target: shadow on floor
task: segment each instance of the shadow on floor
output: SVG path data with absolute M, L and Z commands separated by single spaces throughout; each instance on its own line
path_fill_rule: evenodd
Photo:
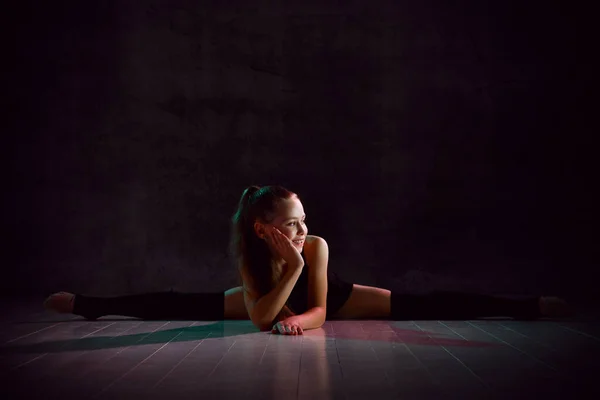
M 93 337 L 77 339 L 56 340 L 22 345 L 16 344 L 0 346 L 0 354 L 29 353 L 55 353 L 94 350 L 142 345 L 216 339 L 220 338 L 247 335 L 263 335 L 272 334 L 268 332 L 261 332 L 249 321 L 220 321 L 203 325 L 124 335 Z M 339 340 L 366 341 L 398 343 L 438 346 L 475 347 L 498 347 L 498 344 L 480 341 L 467 341 L 459 339 L 445 337 L 434 332 L 420 331 L 399 328 L 392 325 L 394 321 L 390 321 L 389 330 L 369 332 L 354 329 L 340 330 L 334 333 L 321 329 L 317 332 L 304 332 L 308 336 L 319 336 Z M 131 320 L 118 319 L 101 321 L 113 321 L 126 322 Z M 64 322 L 78 322 L 70 320 Z

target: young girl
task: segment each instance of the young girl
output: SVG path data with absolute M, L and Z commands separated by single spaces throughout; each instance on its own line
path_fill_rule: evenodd
M 471 319 L 483 317 L 504 316 L 519 319 L 533 319 L 541 317 L 558 317 L 571 315 L 571 311 L 564 301 L 555 297 L 532 297 L 517 299 L 495 296 L 455 292 L 435 292 L 423 295 L 397 293 L 381 288 L 347 283 L 328 270 L 329 252 L 326 240 L 321 237 L 308 234 L 304 209 L 298 195 L 280 186 L 251 186 L 244 191 L 232 219 L 230 252 L 237 264 L 243 285 L 220 293 L 193 293 L 161 292 L 113 297 L 93 297 L 61 292 L 49 296 L 44 302 L 45 308 L 64 313 L 73 313 L 89 319 L 95 319 L 105 315 L 119 315 L 150 319 L 196 320 L 250 319 L 257 328 L 283 334 L 302 334 L 304 330 L 321 327 L 326 319 Z

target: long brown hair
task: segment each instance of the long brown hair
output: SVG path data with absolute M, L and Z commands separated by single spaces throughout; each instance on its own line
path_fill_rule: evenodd
M 260 298 L 272 290 L 276 285 L 280 277 L 278 272 L 271 263 L 271 253 L 265 241 L 259 238 L 254 230 L 254 224 L 257 220 L 262 223 L 270 223 L 276 216 L 279 203 L 289 198 L 299 198 L 298 195 L 281 186 L 265 186 L 261 187 L 254 185 L 245 189 L 240 199 L 236 210 L 231 219 L 231 235 L 229 247 L 230 254 L 239 269 L 240 277 L 242 273 L 251 280 L 247 284 L 249 290 Z M 280 320 L 295 314 L 289 309 L 287 302 L 275 319 Z

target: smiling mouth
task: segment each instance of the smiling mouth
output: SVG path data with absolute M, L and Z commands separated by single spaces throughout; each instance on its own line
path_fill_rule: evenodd
M 294 240 L 293 242 L 296 244 L 300 245 L 304 243 L 304 239 L 299 241 Z

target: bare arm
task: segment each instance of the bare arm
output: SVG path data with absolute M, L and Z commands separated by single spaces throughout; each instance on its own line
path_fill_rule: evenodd
M 306 250 L 306 254 L 310 267 L 308 271 L 309 288 L 308 305 L 309 310 L 295 317 L 299 321 L 300 325 L 303 329 L 312 329 L 321 327 L 325 321 L 326 317 L 326 312 L 327 290 L 328 286 L 327 279 L 327 270 L 329 255 L 329 250 L 327 242 L 322 237 L 316 237 L 314 245 L 308 250 Z
M 320 328 L 326 320 L 326 307 L 313 307 L 303 313 L 296 316 L 289 318 L 298 321 L 303 330 L 307 330 L 311 329 Z
M 276 286 L 267 294 L 257 299 L 249 292 L 244 283 L 244 298 L 250 319 L 260 330 L 271 330 L 271 324 L 283 307 L 288 299 L 302 271 L 303 266 L 289 266 L 286 272 Z M 243 276 L 244 282 L 246 281 Z
M 327 311 L 326 305 L 328 285 L 327 280 L 327 268 L 329 255 L 329 251 L 327 243 L 323 238 L 315 237 L 314 244 L 305 249 L 307 260 L 310 266 L 308 273 L 308 310 L 301 314 L 289 317 L 284 320 L 277 323 L 273 329 L 278 331 L 283 334 L 288 334 L 288 327 L 292 333 L 299 332 L 301 334 L 304 330 L 318 328 L 322 326 L 326 319 Z

